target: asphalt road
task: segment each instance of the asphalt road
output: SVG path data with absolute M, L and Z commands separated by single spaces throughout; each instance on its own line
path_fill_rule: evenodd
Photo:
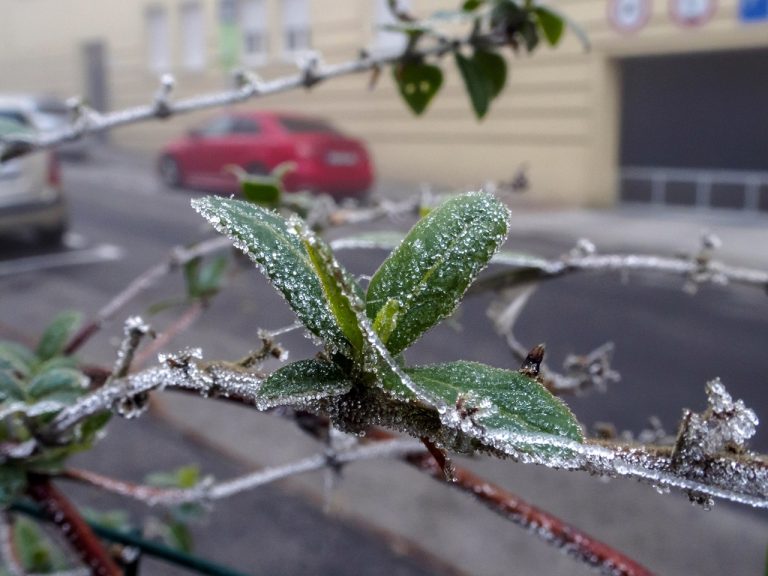
M 758 290 L 738 287 L 704 287 L 695 297 L 682 292 L 680 279 L 648 275 L 625 279 L 612 275 L 576 275 L 541 286 L 519 320 L 518 337 L 527 344 L 547 343 L 547 360 L 557 367 L 568 352 L 584 353 L 608 340 L 616 343 L 614 366 L 623 376 L 607 393 L 567 399 L 580 420 L 589 427 L 598 422 L 611 422 L 617 429 L 637 433 L 648 426 L 648 417 L 657 416 L 667 430 L 673 433 L 684 407 L 701 410 L 705 407 L 704 382 L 716 376 L 721 377 L 731 393 L 768 419 L 767 353 L 768 297 Z M 156 182 L 146 159 L 117 157 L 107 150 L 99 164 L 66 165 L 63 178 L 71 201 L 73 235 L 67 248 L 46 255 L 24 244 L 3 241 L 0 250 L 0 333 L 36 334 L 57 309 L 74 308 L 91 314 L 139 273 L 165 256 L 172 245 L 191 243 L 208 234 L 201 219 L 189 207 L 190 191 L 168 191 Z M 230 279 L 230 289 L 215 301 L 207 319 L 173 345 L 202 345 L 208 357 L 237 358 L 256 344 L 256 327 L 276 328 L 293 322 L 289 309 L 255 271 L 244 271 Z M 413 364 L 466 358 L 499 366 L 517 367 L 503 341 L 494 335 L 486 316 L 488 297 L 477 297 L 466 300 L 455 323 L 446 323 L 431 332 L 407 354 Z M 507 247 L 554 257 L 572 246 L 544 237 L 518 237 L 513 234 Z M 91 362 L 110 363 L 120 323 L 108 326 L 108 338 L 96 338 L 82 353 Z M 153 290 L 126 312 L 146 314 L 148 305 L 175 297 L 183 284 L 174 276 L 163 286 Z M 356 274 L 371 273 L 384 254 L 346 252 L 341 259 Z M 314 350 L 311 342 L 294 333 L 283 338 L 294 359 L 309 356 Z M 768 432 L 761 430 L 752 445 L 768 452 Z M 160 328 L 173 317 L 167 311 L 147 319 Z M 66 260 L 74 254 L 86 254 L 80 263 Z M 333 568 L 328 574 L 360 573 Z

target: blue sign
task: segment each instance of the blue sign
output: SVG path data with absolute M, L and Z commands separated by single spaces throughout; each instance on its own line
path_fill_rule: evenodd
M 741 21 L 746 22 L 752 22 L 764 20 L 768 20 L 768 0 L 740 0 L 740 8 L 739 12 Z

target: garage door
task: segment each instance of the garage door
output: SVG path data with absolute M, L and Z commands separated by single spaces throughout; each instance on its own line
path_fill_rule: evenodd
M 768 211 L 768 49 L 625 59 L 621 63 L 622 95 L 620 168 L 621 172 L 621 199 L 628 202 L 648 202 L 685 206 L 704 206 Z

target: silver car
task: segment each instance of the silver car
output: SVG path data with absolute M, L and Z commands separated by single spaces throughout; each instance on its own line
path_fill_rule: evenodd
M 53 245 L 61 243 L 67 228 L 67 211 L 66 204 L 62 191 L 58 161 L 54 153 L 45 152 L 26 155 L 0 163 L 0 234 L 33 233 L 38 241 Z M 38 129 L 23 103 L 12 99 L 0 98 L 0 137 L 18 135 L 26 136 L 33 135 Z

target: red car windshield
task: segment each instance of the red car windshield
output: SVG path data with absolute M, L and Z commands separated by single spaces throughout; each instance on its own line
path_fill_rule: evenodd
M 290 133 L 315 133 L 338 134 L 337 130 L 328 124 L 320 120 L 301 118 L 281 117 L 278 120 L 283 129 Z

